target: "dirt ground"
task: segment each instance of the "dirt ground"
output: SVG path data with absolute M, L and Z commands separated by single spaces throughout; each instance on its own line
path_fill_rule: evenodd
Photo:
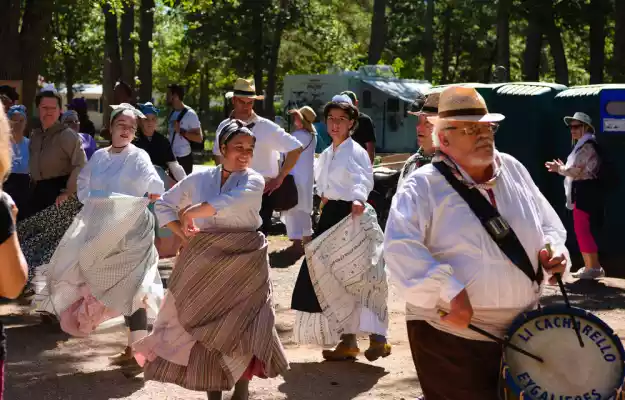
M 144 383 L 142 378 L 127 379 L 114 367 L 108 366 L 108 357 L 121 351 L 125 345 L 126 337 L 122 327 L 115 327 L 98 332 L 87 338 L 71 338 L 60 332 L 39 324 L 38 318 L 26 308 L 11 304 L 0 305 L 0 314 L 6 327 L 9 341 L 5 398 L 9 400 L 91 400 L 124 399 L 142 400 L 153 399 L 206 399 L 206 394 L 184 390 L 174 385 L 151 382 Z M 277 326 L 292 367 L 284 376 L 266 380 L 254 379 L 251 384 L 251 399 L 265 400 L 274 399 L 308 400 L 319 399 L 346 400 L 351 399 L 412 400 L 421 392 L 413 365 L 405 332 L 404 305 L 392 287 L 390 301 L 390 341 L 393 346 L 393 355 L 370 364 L 363 356 L 353 363 L 322 363 L 321 348 L 298 346 L 291 339 L 294 312 L 289 309 L 291 293 L 301 261 L 285 260 L 278 252 L 289 244 L 283 237 L 270 237 L 271 261 L 277 317 Z M 573 303 L 595 312 L 613 327 L 622 338 L 625 333 L 625 280 L 605 279 L 600 282 L 588 283 L 575 282 L 568 285 Z M 546 292 L 545 303 L 560 302 L 559 290 L 550 287 Z M 360 348 L 365 349 L 367 344 L 364 340 Z

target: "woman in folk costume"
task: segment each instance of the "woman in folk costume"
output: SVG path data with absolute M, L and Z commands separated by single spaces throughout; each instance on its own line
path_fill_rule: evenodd
M 599 175 L 601 164 L 601 159 L 597 151 L 597 143 L 591 118 L 586 113 L 576 112 L 573 117 L 565 117 L 564 121 L 570 129 L 572 138 L 576 143 L 565 164 L 559 160 L 554 160 L 545 164 L 548 170 L 565 177 L 565 184 L 566 205 L 568 209 L 573 210 L 574 229 L 585 266 L 572 275 L 578 278 L 590 280 L 603 277 L 605 273 L 599 262 L 598 247 L 591 229 L 596 225 L 600 225 L 603 214 L 603 206 L 604 200 Z
M 15 105 L 8 109 L 7 115 L 11 126 L 11 142 L 13 151 L 11 172 L 3 185 L 3 190 L 12 197 L 18 209 L 26 212 L 30 196 L 29 152 L 29 138 L 25 137 L 27 115 L 26 108 L 22 105 Z M 18 222 L 23 219 L 18 213 Z
M 145 379 L 174 383 L 191 390 L 207 391 L 209 400 L 221 399 L 222 391 L 235 387 L 233 400 L 247 400 L 249 380 L 254 376 L 274 377 L 288 370 L 288 364 L 276 330 L 268 265 L 268 246 L 263 234 L 256 231 L 263 223 L 259 215 L 265 182 L 262 176 L 249 168 L 255 145 L 254 133 L 238 120 L 231 120 L 220 132 L 218 138 L 222 160 L 221 165 L 189 176 L 163 195 L 156 205 L 156 213 L 160 223 L 167 226 L 183 240 L 184 248 L 178 257 L 168 284 L 168 292 L 151 334 L 133 345 L 138 360 L 145 363 Z
M 77 336 L 89 335 L 101 322 L 123 314 L 129 329 L 128 346 L 122 354 L 112 358 L 112 364 L 126 366 L 128 374 L 139 373 L 141 369 L 133 358 L 130 346 L 133 342 L 147 335 L 148 317 L 154 319 L 164 293 L 158 269 L 158 257 L 154 244 L 154 217 L 146 207 L 164 192 L 163 183 L 145 152 L 131 144 L 137 129 L 137 119 L 145 116 L 132 106 L 124 103 L 112 107 L 111 121 L 112 145 L 96 152 L 80 174 L 78 180 L 78 198 L 85 205 L 63 238 L 51 260 L 37 280 L 37 302 L 41 311 L 54 314 L 60 319 L 61 327 L 65 332 Z
M 140 110 L 147 118 L 140 120 L 140 129 L 134 144 L 138 147 L 146 151 L 165 185 L 165 189 L 169 190 L 176 182 L 180 181 L 186 177 L 186 173 L 175 157 L 170 143 L 166 136 L 157 132 L 158 118 L 159 109 L 155 107 L 152 103 L 148 102 L 149 103 L 139 104 Z M 172 257 L 176 255 L 180 246 L 180 239 L 167 228 L 160 228 L 157 220 L 156 231 L 156 238 L 155 242 L 160 258 L 165 258 Z M 149 207 L 153 212 L 153 204 Z
M 364 205 L 373 186 L 373 173 L 368 153 L 350 138 L 358 117 L 358 110 L 347 96 L 336 96 L 325 106 L 324 115 L 333 144 L 321 154 L 315 165 L 315 175 L 318 191 L 322 197 L 323 207 L 314 240 L 306 246 L 306 256 L 297 279 L 292 298 L 292 308 L 298 311 L 294 331 L 296 342 L 326 345 L 339 343 L 335 350 L 323 350 L 323 357 L 327 360 L 345 360 L 354 358 L 360 353 L 356 335 L 362 333 L 370 334 L 370 346 L 365 352 L 366 358 L 371 361 L 390 355 L 391 348 L 386 339 L 388 324 L 388 287 L 381 252 L 383 235 L 373 210 Z
M 293 117 L 295 131 L 291 134 L 301 142 L 304 148 L 295 166 L 290 173 L 294 178 L 298 195 L 298 202 L 295 207 L 282 213 L 282 218 L 285 224 L 288 237 L 293 243 L 289 250 L 299 257 L 303 254 L 303 245 L 309 242 L 313 234 L 312 221 L 311 217 L 313 204 L 314 166 L 317 137 L 315 129 L 312 124 L 317 116 L 311 107 L 305 106 L 298 110 L 293 110 L 289 112 Z

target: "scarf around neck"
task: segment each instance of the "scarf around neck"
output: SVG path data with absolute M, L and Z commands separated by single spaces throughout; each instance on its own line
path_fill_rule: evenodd
M 501 167 L 501 163 L 498 152 L 495 152 L 493 167 L 493 177 L 483 183 L 476 183 L 447 155 L 438 149 L 431 161 L 433 163 L 438 162 L 442 162 L 449 166 L 455 178 L 457 179 L 471 189 L 476 188 L 486 190 L 491 189 L 495 186 L 497 178 L 500 176 L 502 168 Z

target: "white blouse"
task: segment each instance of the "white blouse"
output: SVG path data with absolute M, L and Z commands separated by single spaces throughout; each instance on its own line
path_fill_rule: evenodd
M 206 202 L 216 209 L 217 213 L 211 217 L 194 219 L 196 226 L 203 231 L 221 231 L 226 230 L 249 231 L 255 231 L 261 226 L 262 220 L 259 215 L 265 182 L 263 177 L 252 169 L 240 172 L 235 172 L 230 175 L 222 187 L 221 184 L 221 166 L 210 168 L 204 171 L 191 174 L 167 191 L 155 205 L 157 219 L 160 225 L 164 226 L 173 221 L 179 220 L 178 212 L 188 206 Z
M 332 144 L 322 152 L 315 164 L 315 178 L 317 185 L 317 193 L 330 200 L 361 201 L 365 203 L 373 187 L 373 170 L 368 153 L 358 144 L 349 137 L 335 149 Z
M 467 204 L 432 164 L 418 169 L 407 178 L 394 197 L 385 232 L 384 256 L 393 282 L 399 287 L 408 303 L 423 309 L 433 309 L 443 303 L 448 304 L 461 290 L 466 289 L 476 314 L 481 309 L 526 309 L 538 300 L 538 289 L 518 267 L 514 265 L 491 238 Z M 555 254 L 568 254 L 565 246 L 566 231 L 557 214 L 534 183 L 525 167 L 510 155 L 497 153 L 500 158 L 502 170 L 492 189 L 498 211 L 515 232 L 531 260 L 535 271 L 539 267 L 538 253 L 549 242 Z M 486 192 L 480 189 L 487 199 Z
M 79 200 L 83 203 L 89 195 L 101 194 L 106 195 L 115 193 L 138 197 L 142 197 L 146 194 L 162 194 L 164 190 L 164 184 L 153 165 L 147 152 L 130 144 L 121 153 L 112 153 L 108 148 L 97 150 L 81 171 L 78 177 L 78 189 L 77 193 Z
M 309 214 L 312 212 L 313 204 L 314 169 L 315 157 L 315 150 L 318 136 L 303 129 L 291 133 L 302 144 L 305 149 L 300 155 L 295 166 L 290 172 L 294 179 L 297 188 L 298 196 L 298 203 L 293 210 L 303 211 Z

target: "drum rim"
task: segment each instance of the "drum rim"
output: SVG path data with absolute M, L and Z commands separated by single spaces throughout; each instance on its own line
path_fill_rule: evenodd
M 527 321 L 539 316 L 554 314 L 562 314 L 564 313 L 571 314 L 575 317 L 582 317 L 600 326 L 605 329 L 605 333 L 609 334 L 618 351 L 622 361 L 624 362 L 621 366 L 621 374 L 620 379 L 621 385 L 625 380 L 625 348 L 619 337 L 609 325 L 593 313 L 578 307 L 568 307 L 564 305 L 551 305 L 519 314 L 513 321 L 504 338 L 506 341 Z M 510 389 L 516 391 L 516 394 L 522 394 L 522 389 L 515 383 L 505 358 L 505 351 L 502 354 L 502 367 L 506 383 L 509 385 Z M 620 387 L 616 387 L 611 395 L 606 400 L 612 399 L 618 394 Z

